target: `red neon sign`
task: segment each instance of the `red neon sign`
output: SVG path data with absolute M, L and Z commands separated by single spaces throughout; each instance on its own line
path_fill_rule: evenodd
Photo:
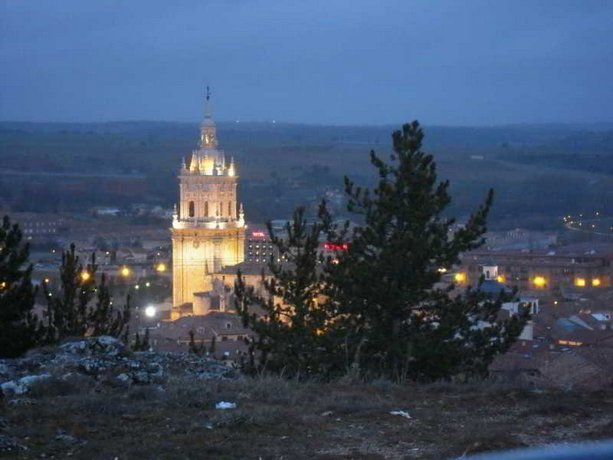
M 338 251 L 344 251 L 348 249 L 349 247 L 349 243 L 343 243 L 337 244 L 329 242 L 325 242 L 323 246 L 325 247 L 323 248 L 327 250 Z

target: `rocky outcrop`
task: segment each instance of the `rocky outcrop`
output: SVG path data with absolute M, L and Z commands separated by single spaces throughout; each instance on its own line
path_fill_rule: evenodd
M 185 353 L 141 352 L 130 352 L 121 341 L 109 336 L 102 336 L 69 340 L 56 347 L 35 349 L 22 358 L 0 360 L 0 395 L 9 398 L 35 392 L 37 388 L 54 382 L 56 386 L 69 385 L 103 385 L 124 386 L 154 384 L 162 384 L 173 375 L 198 379 L 234 379 L 238 377 L 238 371 L 226 363 L 208 358 Z

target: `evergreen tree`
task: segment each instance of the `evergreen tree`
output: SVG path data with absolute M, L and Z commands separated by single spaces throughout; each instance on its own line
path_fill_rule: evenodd
M 249 362 L 244 364 L 245 369 L 252 372 L 264 370 L 283 373 L 289 376 L 315 374 L 329 374 L 335 366 L 336 357 L 332 352 L 329 336 L 325 331 L 333 317 L 328 311 L 318 306 L 318 299 L 321 293 L 321 269 L 319 265 L 322 260 L 318 255 L 319 241 L 326 224 L 320 221 L 308 226 L 302 208 L 298 208 L 294 213 L 292 221 L 285 226 L 285 237 L 276 236 L 269 222 L 268 229 L 272 242 L 279 252 L 281 263 L 272 257 L 267 265 L 272 277 L 262 275 L 265 294 L 261 295 L 255 292 L 253 286 L 247 286 L 240 271 L 235 286 L 236 306 L 245 326 L 251 328 L 256 334 L 255 340 L 249 343 Z
M 38 322 L 32 312 L 35 301 L 36 290 L 31 282 L 32 264 L 28 264 L 29 252 L 29 245 L 22 242 L 22 233 L 17 224 L 11 225 L 9 216 L 4 216 L 0 230 L 0 357 L 17 357 L 35 345 L 38 339 L 39 328 Z
M 92 262 L 84 268 L 76 254 L 75 244 L 71 244 L 69 249 L 62 254 L 62 262 L 59 270 L 60 274 L 60 292 L 51 292 L 47 283 L 42 284 L 47 302 L 46 320 L 47 332 L 47 341 L 53 343 L 68 337 L 77 337 L 84 336 L 87 331 L 87 320 L 88 306 L 95 295 L 95 275 L 97 268 L 94 256 Z
M 127 343 L 129 338 L 129 323 L 131 315 L 130 306 L 130 298 L 128 295 L 126 301 L 122 309 L 113 307 L 109 286 L 107 280 L 106 275 L 102 273 L 100 280 L 95 289 L 97 295 L 95 303 L 88 313 L 88 322 L 87 326 L 90 333 L 95 336 L 106 335 L 117 337 Z M 143 346 L 149 348 L 149 342 L 148 329 L 146 329 Z
M 307 227 L 303 209 L 297 209 L 283 239 L 276 236 L 269 225 L 271 239 L 285 263 L 272 259 L 268 265 L 271 277 L 262 275 L 265 295 L 260 295 L 247 284 L 239 271 L 235 287 L 236 307 L 245 325 L 255 332 L 255 339 L 249 342 L 249 362 L 242 364 L 249 371 L 268 370 L 289 375 L 316 374 L 329 377 L 348 371 L 364 376 L 428 381 L 458 377 L 483 377 L 494 356 L 508 349 L 525 325 L 526 314 L 499 321 L 498 316 L 503 298 L 487 298 L 471 288 L 458 296 L 453 287 L 440 283 L 442 272 L 458 264 L 460 254 L 482 245 L 494 192 L 490 190 L 484 202 L 460 229 L 454 229 L 455 220 L 444 215 L 451 200 L 448 181 L 438 181 L 434 158 L 421 150 L 423 133 L 418 123 L 412 122 L 393 134 L 393 153 L 388 163 L 371 151 L 371 162 L 378 172 L 378 183 L 373 190 L 358 187 L 346 177 L 345 184 L 349 211 L 358 216 L 358 225 L 352 227 L 349 221 L 334 226 L 324 203 L 320 206 L 319 221 Z M 328 258 L 317 254 L 322 235 L 342 250 Z
M 95 252 L 92 256 L 91 261 L 84 267 L 76 254 L 75 244 L 71 244 L 70 248 L 63 253 L 60 269 L 60 288 L 58 292 L 51 292 L 47 283 L 43 284 L 44 292 L 47 300 L 46 321 L 46 342 L 53 343 L 69 337 L 78 337 L 96 335 L 111 335 L 127 341 L 129 333 L 130 307 L 130 300 L 128 295 L 125 306 L 120 309 L 113 306 L 108 285 L 104 273 L 100 278 L 100 283 L 96 283 L 97 266 L 95 262 Z
M 196 344 L 195 339 L 195 335 L 194 331 L 190 329 L 189 333 L 189 352 L 201 357 L 202 356 L 206 353 L 206 348 L 203 341 L 199 344 Z
M 211 340 L 211 342 L 208 353 L 213 356 L 215 356 L 214 355 L 216 351 L 216 336 L 213 336 Z
M 329 238 L 336 241 L 352 241 L 348 249 L 338 254 L 337 264 L 326 265 L 328 308 L 339 312 L 335 332 L 344 339 L 344 350 L 351 366 L 362 374 L 385 375 L 398 379 L 436 380 L 454 375 L 482 375 L 495 354 L 507 349 L 521 331 L 525 317 L 497 322 L 500 300 L 488 300 L 470 290 L 463 296 L 451 297 L 452 288 L 438 287 L 442 269 L 448 269 L 459 262 L 459 254 L 482 245 L 493 194 L 490 189 L 485 201 L 460 229 L 450 236 L 454 220 L 443 215 L 451 199 L 448 191 L 449 181 L 438 181 L 434 158 L 421 150 L 423 133 L 418 123 L 414 122 L 393 133 L 393 153 L 388 163 L 371 151 L 371 162 L 378 172 L 378 184 L 372 191 L 358 187 L 346 177 L 345 184 L 349 211 L 358 215 L 362 222 L 350 233 L 347 225 L 340 229 L 330 229 Z
M 150 345 L 149 328 L 146 328 L 144 336 L 141 338 L 139 332 L 136 333 L 135 340 L 131 347 L 133 351 L 150 351 Z

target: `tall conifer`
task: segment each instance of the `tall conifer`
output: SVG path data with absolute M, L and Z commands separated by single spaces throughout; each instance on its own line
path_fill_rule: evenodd
M 285 235 L 279 236 L 268 226 L 272 242 L 279 252 L 278 260 L 271 256 L 268 266 L 271 276 L 262 278 L 265 294 L 257 293 L 252 286 L 247 286 L 240 272 L 235 287 L 238 311 L 242 315 L 244 324 L 256 333 L 255 341 L 250 343 L 250 360 L 245 367 L 252 371 L 269 370 L 291 376 L 328 374 L 334 365 L 335 357 L 326 329 L 332 317 L 329 312 L 318 305 L 321 289 L 321 271 L 319 265 L 322 260 L 319 256 L 318 251 L 324 225 L 320 221 L 307 226 L 304 208 L 299 208 L 294 212 L 293 219 L 285 226 Z
M 483 374 L 495 354 L 508 348 L 520 332 L 524 319 L 518 318 L 498 322 L 500 299 L 488 299 L 471 290 L 459 296 L 452 295 L 453 286 L 443 287 L 439 284 L 443 271 L 457 265 L 461 253 L 482 246 L 486 229 L 486 219 L 492 203 L 493 191 L 489 191 L 484 202 L 462 227 L 454 228 L 455 220 L 444 214 L 451 200 L 448 181 L 439 181 L 433 156 L 422 151 L 423 131 L 416 121 L 393 133 L 393 153 L 388 163 L 371 151 L 370 159 L 378 174 L 378 183 L 373 190 L 358 187 L 346 177 L 345 184 L 349 211 L 358 215 L 361 222 L 350 234 L 347 227 L 329 233 L 332 240 L 351 239 L 349 249 L 338 254 L 338 263 L 327 266 L 327 293 L 329 301 L 339 313 L 337 332 L 345 338 L 345 349 L 353 367 L 361 372 L 401 379 L 435 380 L 459 374 L 466 375 Z
M 507 350 L 520 333 L 528 317 L 521 315 L 504 320 L 498 318 L 503 297 L 492 299 L 470 289 L 458 294 L 452 285 L 441 283 L 442 273 L 457 264 L 461 253 L 483 245 L 487 219 L 494 192 L 488 192 L 484 202 L 462 226 L 455 226 L 455 220 L 444 214 L 451 201 L 448 181 L 439 181 L 433 157 L 421 150 L 423 133 L 418 123 L 414 122 L 393 133 L 393 153 L 388 163 L 371 151 L 371 162 L 378 174 L 378 183 L 372 190 L 358 186 L 346 177 L 345 186 L 349 211 L 356 215 L 357 225 L 352 226 L 349 221 L 334 225 L 324 203 L 320 206 L 319 221 L 307 227 L 303 208 L 296 211 L 284 238 L 277 237 L 269 226 L 272 241 L 287 262 L 283 263 L 272 259 L 268 266 L 272 276 L 262 280 L 266 295 L 258 295 L 239 273 L 235 289 L 238 310 L 246 325 L 254 330 L 256 337 L 250 344 L 251 360 L 246 367 L 253 370 L 266 369 L 291 375 L 309 373 L 330 376 L 347 371 L 363 376 L 430 381 L 460 376 L 464 378 L 483 377 L 494 356 Z M 318 253 L 323 234 L 340 250 L 327 258 Z
M 17 224 L 11 225 L 9 216 L 4 216 L 0 230 L 0 357 L 17 357 L 36 344 L 38 337 L 38 322 L 32 312 L 35 301 L 36 290 L 31 281 L 32 266 L 29 262 L 29 245 L 22 241 L 22 233 Z

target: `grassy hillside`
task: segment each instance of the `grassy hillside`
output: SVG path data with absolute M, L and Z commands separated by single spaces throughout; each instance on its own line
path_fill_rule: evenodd
M 396 385 L 386 382 L 367 384 L 356 382 L 324 384 L 288 382 L 277 378 L 261 378 L 232 381 L 198 381 L 193 378 L 169 380 L 164 386 L 102 387 L 94 391 L 59 382 L 35 388 L 29 397 L 0 403 L 0 438 L 17 446 L 11 451 L 0 451 L 0 457 L 31 459 L 37 458 L 138 459 L 212 458 L 219 459 L 273 458 L 310 459 L 389 459 L 398 458 L 433 459 L 455 458 L 464 454 L 554 443 L 613 438 L 613 393 L 547 392 L 526 390 L 493 384 L 469 385 Z M 235 402 L 237 409 L 219 410 L 214 407 L 220 401 Z M 391 411 L 404 411 L 410 416 L 392 415 Z

